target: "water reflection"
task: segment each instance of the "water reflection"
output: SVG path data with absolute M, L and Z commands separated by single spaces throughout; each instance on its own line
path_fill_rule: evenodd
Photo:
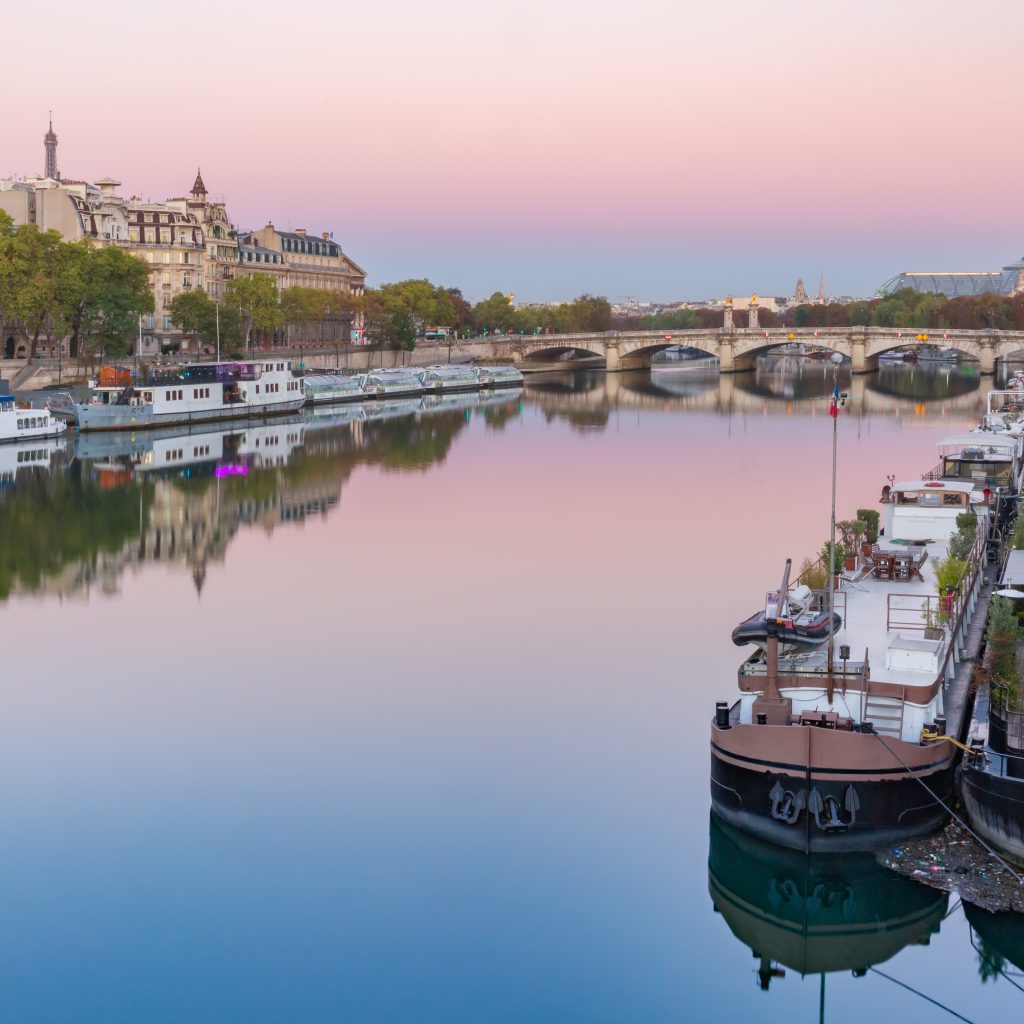
M 784 978 L 787 968 L 804 976 L 852 970 L 857 977 L 913 944 L 928 944 L 941 925 L 947 908 L 949 894 L 914 882 L 881 867 L 870 853 L 838 856 L 804 854 L 772 846 L 735 831 L 711 815 L 708 885 L 714 906 L 738 940 L 750 947 L 759 962 L 758 977 L 761 988 L 768 989 L 773 980 Z
M 1024 993 L 1024 915 L 1010 912 L 992 913 L 971 904 L 964 903 L 965 916 L 971 927 L 973 944 L 977 954 L 979 975 L 983 981 L 993 981 L 1004 978 Z
M 587 369 L 530 376 L 524 392 L 426 397 L 311 410 L 296 416 L 259 425 L 208 427 L 182 434 L 179 428 L 136 434 L 90 434 L 28 446 L 0 446 L 0 531 L 11 540 L 0 552 L 0 600 L 18 592 L 86 595 L 97 584 L 103 592 L 115 592 L 122 572 L 145 563 L 167 561 L 186 565 L 200 591 L 209 563 L 222 560 L 230 540 L 244 523 L 267 528 L 327 513 L 339 503 L 342 485 L 356 464 L 378 465 L 387 471 L 424 470 L 443 463 L 470 416 L 481 415 L 489 429 L 499 430 L 520 414 L 523 400 L 538 408 L 548 422 L 563 421 L 579 432 L 604 431 L 621 412 L 708 413 L 719 416 L 820 415 L 831 386 L 831 365 L 781 356 L 761 359 L 755 372 L 721 376 L 705 363 L 609 375 Z M 986 385 L 971 366 L 887 366 L 877 375 L 841 377 L 851 417 L 910 416 L 923 423 L 982 412 Z
M 94 587 L 113 594 L 124 571 L 152 563 L 176 563 L 190 570 L 197 592 L 201 592 L 209 564 L 223 560 L 230 541 L 242 525 L 258 525 L 267 531 L 317 515 L 326 516 L 340 501 L 343 484 L 357 464 L 376 465 L 387 471 L 422 471 L 445 461 L 454 440 L 475 414 L 498 430 L 521 410 L 521 389 L 490 394 L 417 398 L 315 410 L 254 425 L 210 426 L 185 433 L 173 428 L 143 433 L 89 433 L 56 442 L 0 446 L 0 537 L 0 600 L 20 592 L 86 597 Z

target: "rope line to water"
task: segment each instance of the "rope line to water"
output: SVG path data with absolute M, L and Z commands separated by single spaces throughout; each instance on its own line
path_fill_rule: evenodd
M 987 852 L 1010 873 L 1019 885 L 1024 886 L 1024 879 L 979 835 L 929 787 L 921 777 L 915 774 L 913 770 L 885 741 L 876 731 L 871 733 L 883 746 L 906 770 L 947 813 L 984 847 Z
M 903 982 L 881 971 L 874 967 L 869 968 L 869 970 L 891 982 L 916 995 L 961 1021 L 963 1021 L 967 1024 L 975 1024 L 970 1019 L 965 1017 L 922 992 Z

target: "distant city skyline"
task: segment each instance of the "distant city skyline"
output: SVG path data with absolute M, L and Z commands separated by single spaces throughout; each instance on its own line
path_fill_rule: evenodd
M 112 174 L 146 199 L 176 194 L 200 165 L 212 195 L 226 198 L 241 226 L 295 228 L 330 222 L 341 245 L 360 256 L 373 283 L 421 275 L 479 297 L 498 290 L 535 302 L 598 292 L 617 302 L 632 294 L 660 301 L 741 293 L 791 294 L 796 279 L 825 280 L 833 294 L 868 295 L 903 270 L 996 270 L 1024 254 L 1015 172 L 1024 142 L 1010 129 L 1006 103 L 979 100 L 1017 95 L 1015 41 L 1024 25 L 1024 8 L 997 1 L 987 19 L 967 19 L 951 4 L 865 2 L 855 9 L 790 0 L 766 8 L 746 0 L 695 10 L 654 0 L 637 0 L 627 17 L 575 1 L 483 7 L 447 0 L 426 8 L 401 0 L 385 9 L 342 10 L 321 0 L 290 10 L 286 24 L 270 5 L 225 3 L 203 12 L 200 23 L 114 0 L 103 18 L 127 38 L 155 38 L 163 55 L 192 55 L 174 68 L 145 48 L 125 44 L 108 61 L 82 45 L 77 7 L 57 0 L 47 10 L 48 32 L 38 33 L 38 11 L 22 4 L 8 14 L 8 79 L 26 86 L 6 108 L 0 176 L 43 172 L 42 128 L 52 107 L 64 175 L 93 180 Z M 189 94 L 191 74 L 202 87 Z

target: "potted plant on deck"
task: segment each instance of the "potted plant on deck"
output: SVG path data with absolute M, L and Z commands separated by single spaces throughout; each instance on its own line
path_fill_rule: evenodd
M 836 541 L 834 552 L 829 552 L 832 546 L 830 541 L 826 541 L 821 550 L 821 560 L 826 569 L 827 576 L 833 580 L 834 589 L 839 589 L 840 577 L 849 556 L 841 541 Z M 855 552 L 852 557 L 856 558 Z
M 867 529 L 866 525 L 861 519 L 839 521 L 836 526 L 840 534 L 842 546 L 844 550 L 844 566 L 847 572 L 854 572 L 857 567 L 857 554 L 860 549 L 861 539 L 866 535 Z

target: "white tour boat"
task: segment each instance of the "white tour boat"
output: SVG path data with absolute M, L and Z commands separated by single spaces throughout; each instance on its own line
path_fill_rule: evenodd
M 476 368 L 480 388 L 493 388 L 522 386 L 524 382 L 523 374 L 513 366 L 489 366 L 485 365 Z
M 365 375 L 364 387 L 367 397 L 399 397 L 405 395 L 420 395 L 424 389 L 419 376 L 412 370 L 397 368 L 371 371 Z
M 481 386 L 476 368 L 472 366 L 452 365 L 429 366 L 418 372 L 422 388 L 426 392 L 440 392 L 478 390 Z
M 227 419 L 264 417 L 298 410 L 306 402 L 301 379 L 295 376 L 288 361 L 262 361 L 187 364 L 156 374 L 148 381 L 128 385 L 93 388 L 89 401 L 79 402 L 69 393 L 58 394 L 51 402 L 51 411 L 77 425 L 79 430 L 135 430 L 168 425 L 185 425 Z
M 60 419 L 52 415 L 48 409 L 16 408 L 14 395 L 0 395 L 0 443 L 25 441 L 59 436 L 66 431 L 66 424 Z
M 307 401 L 313 405 L 362 400 L 368 396 L 365 387 L 366 375 L 362 374 L 349 376 L 341 374 L 323 373 L 325 374 L 308 374 L 302 378 L 303 391 Z

